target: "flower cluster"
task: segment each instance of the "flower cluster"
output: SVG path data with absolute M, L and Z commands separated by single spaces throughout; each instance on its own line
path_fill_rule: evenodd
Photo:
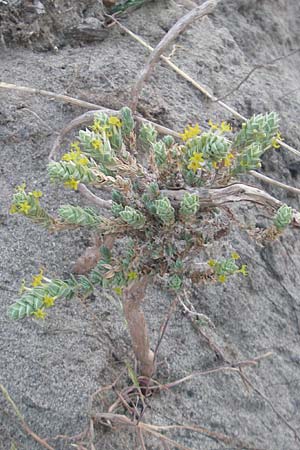
M 17 187 L 13 196 L 12 203 L 10 209 L 10 214 L 20 214 L 25 216 L 29 218 L 34 222 L 46 227 L 47 228 L 51 228 L 55 223 L 55 219 L 45 211 L 45 209 L 41 207 L 40 203 L 40 199 L 42 196 L 42 192 L 35 190 L 31 192 L 26 193 L 26 184 L 24 183 Z
M 239 267 L 236 262 L 240 258 L 239 253 L 233 252 L 230 258 L 218 261 L 213 259 L 208 260 L 208 264 L 215 275 L 218 281 L 222 283 L 226 282 L 229 276 L 240 273 L 245 276 L 248 276 L 247 266 L 244 264 Z

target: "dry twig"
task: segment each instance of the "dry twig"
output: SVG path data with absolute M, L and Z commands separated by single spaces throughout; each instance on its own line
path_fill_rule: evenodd
M 300 436 L 297 430 L 292 426 L 290 424 L 284 417 L 276 408 L 266 395 L 263 393 L 256 387 L 253 384 L 245 374 L 243 374 L 243 377 L 247 383 L 257 395 L 259 395 L 265 402 L 269 404 L 269 405 L 273 411 L 288 428 L 293 432 L 295 439 L 299 441 L 300 443 Z
M 179 300 L 179 299 L 178 295 L 173 301 L 167 312 L 166 316 L 160 328 L 160 332 L 159 336 L 154 352 L 154 363 L 156 362 L 158 351 L 165 334 L 170 319 L 176 307 Z
M 290 186 L 278 181 L 266 176 L 267 175 L 262 174 L 259 172 L 252 170 L 248 172 L 248 173 L 258 179 L 262 180 L 262 181 L 271 185 L 276 186 L 283 189 L 296 194 L 299 195 L 300 193 L 300 189 L 292 186 Z
M 2 384 L 0 384 L 0 391 L 1 389 L 3 395 L 9 404 L 10 404 L 19 420 L 20 420 L 21 425 L 25 432 L 41 445 L 49 450 L 56 450 L 51 446 L 43 439 L 35 433 L 30 429 L 17 406 L 10 396 L 8 392 Z
M 287 54 L 279 57 L 277 57 L 263 64 L 256 64 L 248 73 L 235 87 L 230 90 L 225 94 L 215 99 L 214 102 L 217 102 L 225 99 L 233 93 L 237 91 L 250 77 L 256 70 L 264 68 L 267 68 L 276 62 L 283 60 L 291 56 L 300 51 L 300 49 L 295 49 Z
M 220 433 L 212 431 L 204 427 L 189 425 L 169 425 L 163 426 L 148 424 L 140 421 L 138 424 L 133 423 L 129 418 L 122 414 L 104 413 L 93 414 L 93 419 L 95 422 L 111 428 L 111 424 L 115 423 L 120 426 L 125 426 L 132 429 L 138 433 L 147 433 L 157 437 L 160 441 L 165 442 L 173 446 L 173 448 L 177 448 L 181 450 L 193 450 L 189 447 L 187 447 L 161 433 L 161 431 L 178 430 L 187 430 L 199 433 L 214 440 L 214 441 L 233 446 L 238 449 L 257 450 L 263 450 L 258 448 L 252 444 L 247 443 L 239 439 Z
M 267 353 L 249 360 L 245 360 L 235 363 L 230 366 L 222 366 L 204 371 L 196 371 L 182 378 L 172 382 L 162 385 L 158 385 L 150 386 L 150 389 L 155 390 L 159 389 L 160 390 L 169 389 L 176 386 L 193 379 L 199 376 L 203 376 L 208 375 L 213 373 L 224 372 L 233 372 L 238 373 L 241 367 L 252 366 L 256 365 L 260 361 L 269 357 L 272 356 L 272 351 Z
M 19 91 L 23 93 L 27 93 L 44 96 L 48 97 L 57 101 L 61 101 L 63 102 L 72 104 L 81 107 L 92 109 L 98 109 L 100 105 L 98 105 L 61 94 L 57 94 L 53 92 L 45 90 L 36 89 L 36 88 L 27 87 L 5 82 L 0 82 L 0 89 L 6 89 Z
M 189 319 L 193 327 L 196 331 L 204 339 L 207 344 L 217 357 L 225 363 L 230 364 L 230 362 L 226 358 L 222 350 L 214 343 L 210 337 L 205 334 L 198 322 L 198 321 L 202 319 L 207 322 L 209 326 L 214 326 L 210 319 L 205 315 L 197 312 L 190 301 L 188 299 L 186 292 L 184 292 L 185 302 L 189 303 L 189 307 L 185 304 L 181 298 L 180 302 L 183 307 L 183 312 Z

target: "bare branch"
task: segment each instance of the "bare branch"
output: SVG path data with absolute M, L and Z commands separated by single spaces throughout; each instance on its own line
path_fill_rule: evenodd
M 234 445 L 235 448 L 251 450 L 259 450 L 256 446 L 254 449 L 253 445 L 245 443 L 245 442 L 233 437 L 231 437 L 222 433 L 212 431 L 206 428 L 198 426 L 192 425 L 176 425 L 158 426 L 150 424 L 142 424 L 144 429 L 149 432 L 152 430 L 158 431 L 179 430 L 188 430 L 200 433 L 218 442 L 222 442 L 228 445 Z
M 139 429 L 144 432 L 151 434 L 159 439 L 163 442 L 166 442 L 172 446 L 172 448 L 177 448 L 181 450 L 193 450 L 189 447 L 187 447 L 162 434 L 161 431 L 182 430 L 187 430 L 196 432 L 216 441 L 224 444 L 231 445 L 238 449 L 257 450 L 263 450 L 252 444 L 247 443 L 237 438 L 226 435 L 218 432 L 212 431 L 204 427 L 193 425 L 157 425 L 149 424 L 140 421 L 137 425 L 124 415 L 111 413 L 98 413 L 93 415 L 92 420 L 98 423 L 109 426 L 114 423 L 137 430 Z
M 78 186 L 78 191 L 92 203 L 96 205 L 100 208 L 109 209 L 111 208 L 112 202 L 111 200 L 106 200 L 102 199 L 91 192 L 84 184 L 80 183 Z
M 131 92 L 132 102 L 131 107 L 134 112 L 136 111 L 137 103 L 144 83 L 160 57 L 168 45 L 193 22 L 213 12 L 219 1 L 220 0 L 208 0 L 201 5 L 196 7 L 176 22 L 176 23 L 168 32 L 156 47 L 148 59 L 145 66 L 142 70 Z
M 225 187 L 212 189 L 198 188 L 190 188 L 186 190 L 183 189 L 179 190 L 162 190 L 162 194 L 167 196 L 176 206 L 179 205 L 182 200 L 184 195 L 187 191 L 198 195 L 201 207 L 205 208 L 208 207 L 216 207 L 225 204 L 245 201 L 254 203 L 277 210 L 283 203 L 264 191 L 252 186 L 247 185 L 240 183 L 236 183 Z M 293 214 L 293 218 L 295 226 L 300 226 L 300 213 L 294 209 Z
M 164 385 L 153 386 L 149 387 L 153 390 L 162 389 L 169 389 L 199 376 L 203 376 L 208 375 L 213 373 L 224 372 L 234 372 L 239 373 L 241 367 L 251 366 L 255 366 L 261 360 L 272 356 L 272 351 L 255 358 L 238 362 L 229 366 L 226 365 L 204 371 L 197 371 L 190 374 L 178 380 L 168 383 Z
M 273 411 L 285 424 L 294 434 L 296 440 L 297 439 L 300 443 L 300 436 L 297 431 L 284 417 L 276 408 L 268 397 L 255 386 L 253 384 L 245 374 L 243 372 L 243 376 L 248 385 L 252 388 L 255 393 L 260 396 L 263 400 L 267 402 Z
M 8 392 L 2 384 L 0 384 L 0 390 L 1 390 L 4 397 L 7 401 L 12 407 L 16 415 L 20 421 L 21 425 L 25 432 L 29 435 L 37 442 L 42 446 L 48 449 L 49 450 L 56 450 L 51 446 L 43 439 L 31 430 L 30 428 L 25 421 L 25 420 L 17 406 L 10 396 Z
M 156 362 L 158 352 L 159 348 L 164 336 L 170 319 L 176 307 L 179 300 L 179 299 L 178 295 L 173 301 L 167 312 L 165 319 L 160 328 L 160 332 L 158 340 L 155 348 L 154 355 L 154 362 Z

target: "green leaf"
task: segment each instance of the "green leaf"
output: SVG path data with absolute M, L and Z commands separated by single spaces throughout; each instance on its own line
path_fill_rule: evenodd
M 85 226 L 93 228 L 97 227 L 102 221 L 102 218 L 96 212 L 93 208 L 87 207 L 89 208 L 83 208 L 78 206 L 66 205 L 62 205 L 58 211 L 59 216 L 66 222 L 70 224 L 73 224 L 81 226 Z
M 119 213 L 119 216 L 127 223 L 134 228 L 139 229 L 143 228 L 145 224 L 146 220 L 145 216 L 137 210 L 131 207 L 127 206 L 126 206 L 124 210 Z
M 185 193 L 182 201 L 180 205 L 180 214 L 186 218 L 188 218 L 196 214 L 198 210 L 200 205 L 199 198 L 196 194 Z
M 123 107 L 120 111 L 122 123 L 122 129 L 121 127 L 122 133 L 123 135 L 129 137 L 131 133 L 134 129 L 135 125 L 131 109 L 128 107 Z
M 280 231 L 282 231 L 291 223 L 293 215 L 292 208 L 287 206 L 286 204 L 280 207 L 277 212 L 274 219 L 274 224 L 276 228 Z
M 140 129 L 139 136 L 140 140 L 145 144 L 154 144 L 156 141 L 157 137 L 157 133 L 155 129 L 151 124 L 147 124 L 143 123 Z
M 272 113 L 261 114 L 252 116 L 247 122 L 242 125 L 242 128 L 236 136 L 233 143 L 233 148 L 240 149 L 251 145 L 256 144 L 260 145 L 263 153 L 266 148 L 272 144 L 272 140 L 276 135 L 279 129 L 279 118 L 277 113 L 271 112 Z
M 128 371 L 128 374 L 134 386 L 138 389 L 140 389 L 140 387 L 137 375 L 129 363 L 129 362 L 125 361 L 127 362 L 125 363 Z
M 155 201 L 156 213 L 157 215 L 160 219 L 165 225 L 171 225 L 174 223 L 175 219 L 175 211 L 171 204 L 170 200 L 166 197 L 163 197 Z

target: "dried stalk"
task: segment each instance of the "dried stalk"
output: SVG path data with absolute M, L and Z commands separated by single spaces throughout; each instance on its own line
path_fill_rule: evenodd
M 258 179 L 262 180 L 262 181 L 267 183 L 273 185 L 288 191 L 299 195 L 300 193 L 300 189 L 292 186 L 290 186 L 278 181 L 264 175 L 259 172 L 252 170 L 248 172 L 248 173 Z
M 29 87 L 22 86 L 10 83 L 0 82 L 0 89 L 6 89 L 19 91 L 23 93 L 27 93 L 44 96 L 60 101 L 67 103 L 70 103 L 77 106 L 86 108 L 91 109 L 98 109 L 100 105 L 98 105 L 61 94 L 57 94 L 53 92 Z
M 272 356 L 272 351 L 255 358 L 238 362 L 229 366 L 222 366 L 204 371 L 196 371 L 182 378 L 172 382 L 162 385 L 158 385 L 150 386 L 150 389 L 155 390 L 160 390 L 169 389 L 191 380 L 199 376 L 203 376 L 208 375 L 213 373 L 224 372 L 234 372 L 239 374 L 241 368 L 248 366 L 255 366 L 261 360 Z
M 259 395 L 265 402 L 269 404 L 269 405 L 273 411 L 288 428 L 293 432 L 295 439 L 299 441 L 300 443 L 300 436 L 296 429 L 292 426 L 276 408 L 266 395 L 263 393 L 255 386 L 253 384 L 245 374 L 243 374 L 243 377 L 247 383 L 257 395 Z
M 129 332 L 131 337 L 133 350 L 137 360 L 139 362 L 142 375 L 150 378 L 153 374 L 155 370 L 154 353 L 151 351 L 149 342 L 148 331 L 143 311 L 141 309 L 141 304 L 144 299 L 147 285 L 149 280 L 147 276 L 143 276 L 140 280 L 130 284 L 128 287 L 124 288 L 123 295 L 123 300 L 124 314 L 126 319 Z
M 160 328 L 160 332 L 158 340 L 155 348 L 154 355 L 154 362 L 156 362 L 159 348 L 166 332 L 167 327 L 170 319 L 178 303 L 179 299 L 178 295 L 173 301 L 167 312 L 166 316 Z
M 140 95 L 145 81 L 149 76 L 155 65 L 164 51 L 170 44 L 175 39 L 193 22 L 213 12 L 219 1 L 220 0 L 208 0 L 201 5 L 196 7 L 184 16 L 179 19 L 173 27 L 168 32 L 153 51 L 137 79 L 135 84 L 132 89 L 131 94 L 132 101 L 131 104 L 131 109 L 135 112 Z
M 100 208 L 109 209 L 111 208 L 112 202 L 111 200 L 105 200 L 100 198 L 91 192 L 84 184 L 80 183 L 78 186 L 78 191 L 92 203 L 96 205 Z
M 256 70 L 264 68 L 271 68 L 268 66 L 270 66 L 276 62 L 280 61 L 289 57 L 300 51 L 300 49 L 295 49 L 287 54 L 279 57 L 277 57 L 263 64 L 259 64 L 255 65 L 239 83 L 225 94 L 215 99 L 214 101 L 217 102 L 225 99 L 233 93 L 237 91 L 250 77 Z
M 191 425 L 168 425 L 164 426 L 148 424 L 140 421 L 137 425 L 127 417 L 121 414 L 107 413 L 98 413 L 93 415 L 92 419 L 97 423 L 111 427 L 110 424 L 115 423 L 120 426 L 123 426 L 135 429 L 136 432 L 143 432 L 151 434 L 163 442 L 170 444 L 173 448 L 177 448 L 181 450 L 193 450 L 189 447 L 187 447 L 162 434 L 161 431 L 176 430 L 187 430 L 197 432 L 214 440 L 214 441 L 229 445 L 233 445 L 236 449 L 259 450 L 263 450 L 264 449 L 259 449 L 252 444 L 247 443 L 236 438 L 221 433 L 215 432 L 203 427 Z
M 0 384 L 0 391 L 1 389 L 3 395 L 7 401 L 12 407 L 16 415 L 20 421 L 22 427 L 26 433 L 42 446 L 48 449 L 49 450 L 56 450 L 51 446 L 43 439 L 35 433 L 30 429 L 17 406 L 10 396 L 8 392 L 2 384 Z

